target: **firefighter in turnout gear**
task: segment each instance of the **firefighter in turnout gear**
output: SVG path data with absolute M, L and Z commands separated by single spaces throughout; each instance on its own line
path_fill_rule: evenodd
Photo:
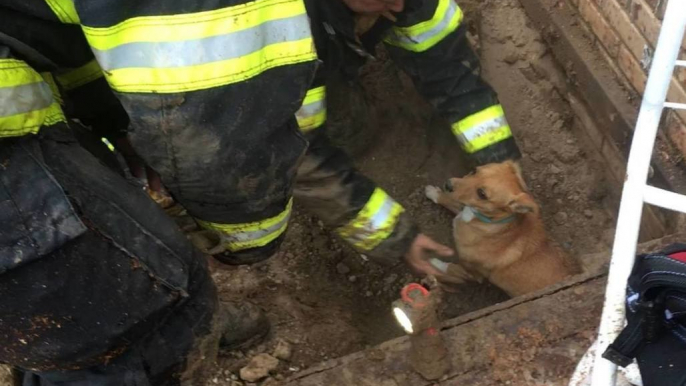
M 359 251 L 378 260 L 402 257 L 419 272 L 435 273 L 426 258 L 430 251 L 449 257 L 453 251 L 422 235 L 399 203 L 353 168 L 347 156 L 330 144 L 323 131 L 326 121 L 324 81 L 329 73 L 358 65 L 369 46 L 382 39 L 396 62 L 413 78 L 419 91 L 448 119 L 461 147 L 481 164 L 520 156 L 494 91 L 478 77 L 478 61 L 467 45 L 460 7 L 452 0 L 308 0 L 180 0 L 167 2 L 143 0 L 0 0 L 0 241 L 0 361 L 23 370 L 25 385 L 155 385 L 194 384 L 203 366 L 187 366 L 198 351 L 220 343 L 233 349 L 266 332 L 264 316 L 247 305 L 220 305 L 204 260 L 167 216 L 149 198 L 80 147 L 74 135 L 85 132 L 96 138 L 107 137 L 135 164 L 138 156 L 201 227 L 218 235 L 225 252 L 215 257 L 228 264 L 248 264 L 273 256 L 284 236 L 295 198 Z M 362 46 L 354 35 L 354 14 L 394 12 L 396 23 L 380 19 Z

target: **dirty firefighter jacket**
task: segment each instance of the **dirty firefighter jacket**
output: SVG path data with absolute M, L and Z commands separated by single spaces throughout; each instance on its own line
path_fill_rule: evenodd
M 72 105 L 73 116 L 85 123 L 100 127 L 108 124 L 116 129 L 127 122 L 117 113 L 99 114 L 109 103 L 96 92 L 83 92 L 84 88 L 100 82 L 88 45 L 131 120 L 130 136 L 134 145 L 147 162 L 162 175 L 164 183 L 178 201 L 205 227 L 219 231 L 231 252 L 248 251 L 270 255 L 281 240 L 292 208 L 292 195 L 295 172 L 307 145 L 299 130 L 295 114 L 302 104 L 304 112 L 322 94 L 306 93 L 315 73 L 316 55 L 304 5 L 301 1 L 260 0 L 253 2 L 226 2 L 223 7 L 195 1 L 188 5 L 168 5 L 159 9 L 151 3 L 140 3 L 135 7 L 107 1 L 71 2 L 70 1 L 28 2 L 4 1 L 0 30 L 11 38 L 32 47 L 57 64 L 53 71 Z M 318 200 L 307 200 L 309 207 L 362 252 L 375 256 L 392 258 L 402 254 L 416 233 L 401 206 L 382 190 L 355 171 L 350 162 L 322 138 L 304 158 L 314 155 L 316 159 L 304 163 L 332 169 L 302 173 L 301 181 L 309 181 L 308 197 L 321 195 Z M 339 178 L 338 187 L 312 184 L 312 178 Z M 55 37 L 57 29 L 68 41 Z M 314 115 L 314 126 L 321 116 Z M 268 109 L 261 103 L 268 100 Z M 85 38 L 76 35 L 81 30 Z
M 57 21 L 81 27 L 106 77 L 131 117 L 131 138 L 148 163 L 160 173 L 171 192 L 205 227 L 221 232 L 230 251 L 259 250 L 269 255 L 283 235 L 292 206 L 290 196 L 294 167 L 305 146 L 294 129 L 291 112 L 303 101 L 296 115 L 300 127 L 313 142 L 326 143 L 311 132 L 325 123 L 324 88 L 320 85 L 312 86 L 302 100 L 303 86 L 314 72 L 314 54 L 308 28 L 303 24 L 304 10 L 300 2 L 231 2 L 233 6 L 219 7 L 196 2 L 191 6 L 163 6 L 144 3 L 135 8 L 103 1 L 85 3 L 53 0 L 44 3 L 35 0 L 27 2 L 5 1 L 16 14 L 7 11 L 9 33 L 24 43 L 37 41 L 33 36 L 21 38 L 22 16 L 29 14 L 37 30 L 49 34 Z M 450 0 L 427 0 L 399 15 L 399 23 L 385 37 L 396 60 L 416 81 L 420 90 L 453 124 L 453 129 L 465 150 L 481 163 L 503 159 L 516 153 L 516 147 L 494 92 L 477 77 L 478 62 L 466 44 L 460 8 Z M 345 163 L 330 162 L 343 160 L 329 144 L 307 154 L 320 160 L 305 163 L 323 168 L 300 174 L 302 182 L 316 175 L 341 178 L 336 188 L 307 188 L 308 206 L 358 249 L 375 257 L 400 252 L 416 231 L 395 232 L 399 229 L 411 229 L 400 205 Z M 95 127 L 121 128 L 127 122 L 120 110 L 102 108 L 110 103 L 81 90 L 104 81 L 98 77 L 97 64 L 82 50 L 72 48 L 61 54 L 62 63 L 58 81 L 72 97 L 75 114 L 80 120 Z M 320 58 L 325 58 L 332 33 L 340 32 L 348 44 L 347 32 L 352 29 L 352 15 L 337 2 L 310 2 L 308 6 Z M 65 42 L 51 38 L 37 44 L 53 52 Z M 322 202 L 333 199 L 331 192 L 338 190 L 338 212 Z M 269 109 L 256 108 L 265 94 L 270 94 Z M 231 17 L 244 21 L 230 28 L 224 24 Z M 257 44 L 249 37 L 258 34 L 268 39 Z M 320 10 L 322 4 L 334 4 L 332 9 Z M 69 46 L 79 46 L 74 35 Z M 285 33 L 285 41 L 279 41 L 279 33 Z M 254 143 L 264 144 L 256 152 Z M 219 104 L 205 103 L 216 99 Z M 217 169 L 227 174 L 218 176 Z

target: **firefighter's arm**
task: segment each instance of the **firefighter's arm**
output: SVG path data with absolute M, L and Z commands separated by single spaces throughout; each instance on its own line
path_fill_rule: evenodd
M 418 90 L 450 124 L 453 132 L 461 146 L 477 164 L 481 164 L 519 158 L 520 154 L 495 92 L 480 76 L 479 60 L 470 47 L 466 35 L 466 27 L 463 23 L 463 13 L 454 0 L 422 0 L 411 4 L 406 4 L 406 10 L 397 15 L 397 21 L 384 40 L 394 61 L 412 78 Z
M 300 128 L 310 143 L 306 156 L 298 171 L 294 195 L 298 203 L 317 216 L 329 227 L 359 252 L 382 262 L 395 263 L 400 256 L 405 256 L 409 265 L 421 273 L 435 273 L 427 262 L 429 250 L 444 256 L 452 255 L 452 250 L 435 242 L 428 237 L 420 234 L 418 228 L 403 207 L 381 188 L 354 168 L 352 162 L 344 152 L 332 144 L 325 133 L 325 106 L 323 86 L 315 86 L 308 92 L 303 105 L 297 115 Z

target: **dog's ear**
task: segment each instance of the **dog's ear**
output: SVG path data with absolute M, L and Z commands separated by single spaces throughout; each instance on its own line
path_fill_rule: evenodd
M 526 183 L 523 177 L 521 167 L 519 163 L 515 161 L 507 161 L 510 166 L 514 172 L 523 191 L 528 191 L 528 188 Z
M 515 196 L 511 199 L 508 205 L 511 210 L 515 213 L 525 214 L 526 213 L 534 213 L 538 211 L 538 207 L 532 196 L 528 193 L 522 192 Z

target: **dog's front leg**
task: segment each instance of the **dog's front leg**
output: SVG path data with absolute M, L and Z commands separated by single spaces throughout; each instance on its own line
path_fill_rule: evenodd
M 442 206 L 456 214 L 460 213 L 462 209 L 462 205 L 452 199 L 439 188 L 435 186 L 429 186 L 431 185 L 425 187 L 425 194 L 428 199 L 437 204 Z

